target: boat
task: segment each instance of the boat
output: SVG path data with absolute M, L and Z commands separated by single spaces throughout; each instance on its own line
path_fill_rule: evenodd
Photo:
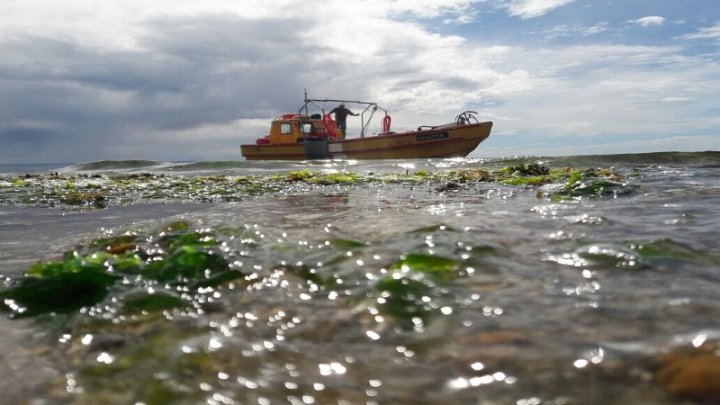
M 306 93 L 304 105 L 295 113 L 287 113 L 272 119 L 268 135 L 256 139 L 254 144 L 241 144 L 241 155 L 248 160 L 301 160 L 324 159 L 404 159 L 464 157 L 477 148 L 480 143 L 489 137 L 493 123 L 489 121 L 481 123 L 476 117 L 477 112 L 465 111 L 455 117 L 455 121 L 437 125 L 422 125 L 413 130 L 402 132 L 391 132 L 391 117 L 387 110 L 372 102 L 330 99 L 308 99 Z M 330 114 L 325 111 L 328 103 L 350 104 L 362 108 L 360 134 L 353 137 L 346 137 Z M 368 134 L 368 129 L 373 118 L 377 115 L 379 110 L 382 115 L 380 133 Z

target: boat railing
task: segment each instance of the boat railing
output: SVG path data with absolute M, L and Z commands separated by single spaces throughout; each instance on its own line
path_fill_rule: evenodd
M 325 107 L 325 103 L 341 103 L 354 104 L 364 106 L 364 109 L 360 112 L 361 124 L 361 130 L 360 137 L 364 137 L 369 126 L 372 121 L 373 117 L 377 110 L 381 110 L 386 117 L 390 113 L 385 109 L 381 107 L 375 102 L 360 101 L 354 100 L 330 99 L 308 99 L 306 95 L 304 105 L 299 110 L 299 114 L 304 115 L 309 115 L 309 108 L 312 106 L 320 110 L 324 116 L 326 114 Z

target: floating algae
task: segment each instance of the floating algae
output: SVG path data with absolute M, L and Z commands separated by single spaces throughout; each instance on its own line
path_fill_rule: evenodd
M 196 304 L 193 294 L 186 294 L 203 287 L 213 287 L 243 276 L 240 272 L 234 269 L 222 254 L 214 249 L 220 244 L 212 235 L 204 231 L 191 229 L 186 222 L 178 222 L 167 225 L 157 234 L 133 234 L 93 241 L 86 247 L 66 253 L 62 260 L 41 262 L 31 266 L 25 277 L 0 294 L 3 301 L 2 307 L 17 317 L 25 317 L 57 313 L 72 313 L 86 307 L 97 305 L 108 308 L 125 303 L 124 310 L 139 310 Z
M 17 316 L 34 316 L 49 312 L 68 313 L 77 311 L 84 307 L 96 304 L 107 296 L 109 287 L 115 283 L 118 277 L 105 273 L 102 263 L 93 263 L 93 260 L 73 256 L 62 262 L 53 262 L 35 266 L 28 272 L 28 276 L 16 286 L 0 294 L 5 308 L 10 310 Z
M 644 242 L 630 242 L 598 243 L 584 244 L 570 253 L 554 254 L 549 255 L 547 260 L 574 267 L 589 268 L 600 268 L 605 269 L 620 268 L 631 270 L 678 268 L 701 265 L 712 265 L 716 255 L 703 255 L 671 239 L 663 239 Z
M 562 198 L 572 198 L 597 196 L 599 197 L 623 195 L 632 192 L 636 187 L 618 181 L 620 176 L 613 172 L 605 170 L 597 170 L 589 169 L 584 171 L 573 171 L 562 188 L 555 195 L 555 197 Z
M 620 181 L 620 176 L 610 169 L 596 169 L 578 170 L 565 167 L 554 169 L 535 163 L 510 166 L 496 170 L 481 168 L 471 168 L 434 171 L 419 170 L 415 172 L 376 174 L 371 173 L 365 174 L 345 171 L 319 172 L 306 169 L 267 176 L 206 175 L 190 176 L 143 173 L 138 174 L 66 175 L 53 174 L 0 178 L 0 203 L 21 206 L 101 209 L 113 205 L 176 201 L 201 203 L 212 202 L 234 202 L 266 193 L 288 192 L 288 184 L 301 184 L 310 187 L 339 186 L 353 186 L 366 183 L 435 184 L 438 192 L 454 191 L 479 183 L 497 183 L 514 186 L 540 186 L 548 184 L 565 184 L 553 194 L 554 198 L 570 198 L 617 195 L 631 193 L 635 188 Z
M 443 284 L 457 277 L 455 273 L 459 266 L 454 259 L 432 255 L 413 253 L 392 264 L 389 269 L 390 274 L 378 280 L 374 287 L 378 295 L 377 302 L 380 313 L 393 317 L 404 328 L 423 326 L 436 313 L 440 311 L 439 301 L 450 301 L 442 298 L 451 294 L 443 288 Z
M 459 267 L 457 262 L 454 259 L 433 255 L 413 253 L 408 255 L 401 260 L 393 264 L 389 270 L 408 272 L 413 272 L 426 274 L 437 280 L 447 281 L 456 277 L 453 271 Z

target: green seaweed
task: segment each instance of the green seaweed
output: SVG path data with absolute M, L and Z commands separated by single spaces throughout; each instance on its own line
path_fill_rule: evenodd
M 714 265 L 718 260 L 713 255 L 699 252 L 685 245 L 668 238 L 644 242 L 598 243 L 584 245 L 574 250 L 573 255 L 580 259 L 586 261 L 585 265 L 598 268 L 623 268 L 633 270 L 664 269 L 676 269 L 685 265 Z
M 456 260 L 449 258 L 433 255 L 415 253 L 411 253 L 402 259 L 394 263 L 390 268 L 392 270 L 400 270 L 427 274 L 438 280 L 448 281 L 453 279 L 458 275 L 454 272 L 458 269 L 458 264 Z
M 31 187 L 32 183 L 29 181 L 25 179 L 19 178 L 13 178 L 10 183 L 14 187 Z
M 0 204 L 101 209 L 114 205 L 122 205 L 161 201 L 177 201 L 201 203 L 223 201 L 227 202 L 241 201 L 244 197 L 286 191 L 289 183 L 317 187 L 343 185 L 356 185 L 363 182 L 378 182 L 408 184 L 443 182 L 446 186 L 436 189 L 442 192 L 461 189 L 460 184 L 484 182 L 494 182 L 512 186 L 535 187 L 550 183 L 566 183 L 556 195 L 556 199 L 626 194 L 631 188 L 619 182 L 621 176 L 609 169 L 549 168 L 541 164 L 513 161 L 510 166 L 494 170 L 484 167 L 432 171 L 423 169 L 412 172 L 395 172 L 378 175 L 371 173 L 367 174 L 345 171 L 322 173 L 305 169 L 267 176 L 236 176 L 214 175 L 190 177 L 147 173 L 95 175 L 88 181 L 89 175 L 40 175 L 0 178 L 4 181 L 0 191 Z M 99 167 L 104 166 L 103 162 L 96 162 Z
M 634 244 L 630 247 L 645 257 L 663 259 L 667 258 L 671 259 L 692 260 L 697 259 L 700 253 L 684 245 L 667 238 L 662 239 L 640 244 Z
M 314 182 L 325 185 L 333 184 L 348 183 L 355 183 L 361 181 L 362 177 L 358 174 L 353 172 L 340 172 L 334 173 L 326 174 L 320 177 L 316 180 Z
M 14 317 L 30 317 L 48 313 L 72 313 L 84 307 L 97 304 L 107 296 L 109 288 L 117 281 L 118 277 L 99 271 L 94 266 L 70 272 L 59 271 L 53 264 L 53 269 L 47 273 L 55 273 L 41 277 L 26 277 L 16 286 L 0 293 L 4 309 L 9 310 Z
M 494 246 L 488 245 L 479 245 L 477 246 L 473 246 L 471 250 L 472 252 L 482 256 L 492 254 L 494 254 L 498 252 L 498 248 Z
M 126 311 L 133 313 L 143 311 L 154 311 L 174 308 L 179 307 L 185 304 L 185 301 L 173 294 L 161 292 L 150 293 L 136 294 L 125 298 L 123 306 Z
M 355 249 L 365 247 L 367 246 L 367 243 L 357 241 L 353 240 L 343 239 L 331 239 L 330 244 L 334 247 L 340 249 Z
M 35 263 L 29 267 L 26 273 L 27 277 L 42 278 L 51 277 L 65 273 L 75 273 L 86 270 L 103 271 L 105 270 L 103 266 L 96 263 L 89 262 L 84 262 L 82 256 L 75 251 L 64 254 L 64 261 L 48 261 Z
M 565 197 L 574 197 L 601 196 L 612 195 L 614 191 L 622 189 L 622 184 L 601 179 L 597 180 L 583 181 L 579 180 L 571 183 L 569 182 L 556 194 Z
M 438 225 L 433 225 L 419 228 L 409 231 L 409 233 L 434 233 L 439 231 L 446 232 L 458 232 L 458 230 L 450 226 L 443 224 Z
M 527 164 L 523 162 L 518 164 L 509 166 L 502 169 L 499 171 L 509 174 L 520 176 L 544 176 L 549 174 L 550 170 L 547 166 L 534 162 Z
M 154 283 L 160 282 L 190 290 L 218 286 L 241 277 L 243 273 L 232 269 L 223 255 L 210 249 L 219 244 L 212 231 L 194 231 L 187 221 L 178 221 L 166 225 L 156 234 L 151 234 L 143 238 L 140 233 L 120 235 L 116 237 L 100 238 L 63 255 L 61 260 L 39 262 L 30 266 L 25 277 L 0 293 L 3 302 L 0 308 L 8 311 L 15 316 L 34 316 L 46 313 L 74 313 L 85 307 L 99 304 L 108 297 L 110 307 L 115 299 L 129 291 L 142 290 Z M 185 303 L 177 297 L 160 294 L 140 298 L 136 297 L 125 302 L 125 310 L 139 310 L 176 307 Z M 122 274 L 137 276 L 123 280 Z
M 501 183 L 505 184 L 518 186 L 521 185 L 531 185 L 536 186 L 546 184 L 552 182 L 549 178 L 545 176 L 531 176 L 527 177 L 515 177 L 507 179 L 501 181 Z
M 435 285 L 426 278 L 420 277 L 402 277 L 386 276 L 378 281 L 375 286 L 375 290 L 379 293 L 382 298 L 379 302 L 378 308 L 382 314 L 391 316 L 401 323 L 401 326 L 408 327 L 412 325 L 413 318 L 418 318 L 426 322 L 435 309 L 423 298 L 430 296 L 433 292 Z
M 302 170 L 298 171 L 291 171 L 286 174 L 285 179 L 290 182 L 299 181 L 307 181 L 310 179 L 315 177 L 315 175 L 312 171 L 306 170 Z M 280 176 L 275 178 L 281 178 Z
M 618 267 L 630 269 L 640 269 L 645 268 L 646 264 L 641 255 L 627 248 L 610 244 L 593 244 L 577 250 L 576 252 L 578 256 L 588 261 L 592 266 L 599 267 Z
M 197 282 L 202 282 L 221 273 L 228 271 L 228 264 L 222 255 L 212 253 L 201 250 L 197 246 L 183 245 L 168 256 L 164 260 L 154 261 L 147 265 L 142 272 L 143 276 L 150 279 L 162 282 L 186 283 L 190 280 Z
M 287 265 L 282 268 L 292 274 L 293 274 L 309 283 L 322 287 L 333 287 L 336 285 L 332 279 L 325 278 L 320 275 L 317 270 L 313 269 L 306 265 Z
M 377 281 L 374 286 L 374 291 L 379 295 L 378 304 L 378 309 L 382 314 L 390 316 L 396 321 L 401 328 L 410 328 L 415 326 L 418 318 L 425 324 L 436 314 L 438 307 L 436 300 L 447 294 L 441 286 L 457 277 L 458 264 L 455 260 L 439 256 L 415 253 L 407 255 L 390 266 L 391 273 Z
M 271 179 L 277 181 L 283 179 L 288 182 L 304 182 L 312 184 L 328 185 L 346 183 L 354 183 L 362 180 L 363 178 L 359 174 L 352 172 L 320 173 L 316 173 L 309 170 L 301 170 L 299 171 L 290 171 L 285 176 L 277 175 L 271 177 Z
M 575 170 L 571 172 L 565 183 L 559 191 L 555 193 L 555 198 L 559 199 L 597 196 L 598 197 L 624 195 L 633 191 L 635 187 L 616 181 L 619 176 L 610 170 L 604 169 L 589 169 L 584 171 Z
M 114 236 L 110 237 L 98 238 L 91 241 L 88 246 L 89 248 L 97 250 L 106 250 L 111 251 L 116 248 L 120 246 L 134 245 L 134 243 L 137 239 L 137 235 L 129 234 L 124 234 L 122 235 Z
M 640 255 L 647 262 L 651 263 L 655 266 L 665 266 L 674 268 L 686 264 L 694 264 L 713 265 L 717 263 L 717 258 L 713 255 L 697 251 L 688 246 L 668 238 L 642 243 L 631 243 L 629 247 Z
M 449 171 L 445 173 L 439 173 L 437 177 L 444 179 L 452 179 L 463 182 L 476 181 L 476 182 L 485 181 L 496 181 L 496 176 L 484 169 L 478 168 L 476 169 L 461 169 L 457 170 Z

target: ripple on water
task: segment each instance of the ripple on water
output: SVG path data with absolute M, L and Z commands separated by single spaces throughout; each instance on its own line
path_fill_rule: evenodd
M 571 252 L 547 255 L 546 260 L 567 266 L 583 268 L 613 268 L 636 269 L 644 268 L 645 264 L 641 255 L 634 251 L 625 247 L 612 244 L 589 244 L 578 248 Z
M 309 175 L 301 171 L 277 179 L 275 192 L 235 202 L 240 190 L 259 190 L 262 185 L 251 179 L 206 178 L 201 182 L 146 178 L 135 193 L 151 196 L 153 185 L 194 201 L 225 195 L 230 203 L 210 207 L 183 228 L 147 229 L 133 224 L 134 240 L 78 243 L 76 260 L 57 259 L 71 268 L 123 274 L 123 278 L 99 284 L 99 302 L 72 315 L 39 315 L 64 321 L 56 344 L 39 352 L 63 358 L 62 398 L 84 402 L 168 402 L 415 403 L 546 403 L 634 403 L 643 400 L 664 405 L 679 401 L 666 393 L 685 373 L 655 372 L 697 360 L 698 370 L 717 363 L 700 349 L 716 342 L 718 337 L 704 331 L 720 314 L 717 298 L 717 254 L 699 247 L 716 242 L 699 223 L 713 223 L 712 207 L 693 201 L 663 201 L 658 207 L 638 194 L 588 195 L 557 201 L 530 188 L 477 182 L 478 169 L 448 188 L 449 181 L 430 182 L 419 175 L 409 183 L 335 184 L 341 177 L 316 177 L 326 186 L 289 179 Z M 693 222 L 667 223 L 692 202 Z M 654 356 L 669 347 L 683 350 L 674 363 Z M 388 166 L 387 172 L 432 169 L 432 165 L 416 163 L 412 166 Z M 331 164 L 325 172 L 336 175 L 341 165 Z M 650 353 L 634 350 L 644 345 L 658 350 Z M 667 387 L 653 378 L 667 375 Z M 111 231 L 99 240 L 120 235 Z M 559 187 L 543 187 L 549 194 Z

